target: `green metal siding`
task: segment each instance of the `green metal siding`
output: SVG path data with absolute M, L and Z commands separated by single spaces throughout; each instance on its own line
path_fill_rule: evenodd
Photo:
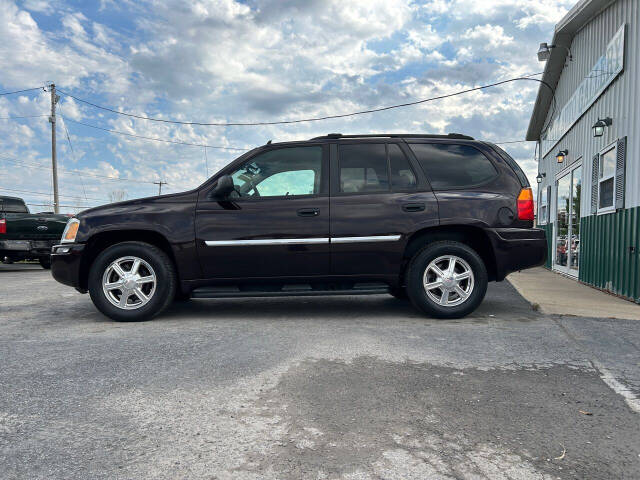
M 549 223 L 541 225 L 537 227 L 545 231 L 547 242 L 547 257 L 545 265 L 546 268 L 551 269 L 552 267 L 552 260 L 553 228 L 553 223 Z
M 593 215 L 582 218 L 580 228 L 580 259 L 579 280 L 640 303 L 640 255 L 639 251 L 640 229 L 640 207 L 621 210 L 614 213 L 602 215 Z M 634 246 L 634 252 L 629 248 Z

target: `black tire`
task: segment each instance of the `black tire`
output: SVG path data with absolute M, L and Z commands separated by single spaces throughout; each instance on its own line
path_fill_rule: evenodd
M 462 243 L 454 241 L 439 241 L 431 244 L 418 252 L 412 259 L 408 268 L 406 277 L 407 287 L 407 293 L 413 305 L 429 316 L 441 319 L 461 318 L 471 313 L 480 305 L 486 293 L 488 278 L 486 267 L 483 261 L 476 251 Z M 443 306 L 428 295 L 423 280 L 427 267 L 435 260 L 445 256 L 453 256 L 462 259 L 470 269 L 473 274 L 473 284 L 471 285 L 463 280 L 461 284 L 464 289 L 469 288 L 468 297 L 460 303 L 452 306 Z M 452 304 L 463 298 L 458 293 L 447 293 L 447 300 L 452 298 Z M 444 294 L 444 290 L 432 290 L 437 297 L 439 293 L 441 298 Z M 460 268 L 463 262 L 458 262 L 458 268 Z
M 118 321 L 141 321 L 148 320 L 159 314 L 170 305 L 176 293 L 177 277 L 173 263 L 165 252 L 153 245 L 147 243 L 133 241 L 115 244 L 101 252 L 92 264 L 89 274 L 88 285 L 91 299 L 100 312 L 112 319 Z M 135 309 L 127 310 L 117 307 L 110 302 L 103 290 L 103 275 L 111 263 L 120 258 L 129 256 L 137 257 L 148 263 L 152 268 L 156 276 L 155 290 L 147 303 Z
M 51 260 L 50 256 L 45 256 L 47 257 L 39 257 L 39 262 L 43 269 L 48 270 L 51 268 Z
M 399 300 L 408 300 L 408 296 L 407 293 L 406 288 L 400 287 L 394 287 L 389 290 L 390 295 Z

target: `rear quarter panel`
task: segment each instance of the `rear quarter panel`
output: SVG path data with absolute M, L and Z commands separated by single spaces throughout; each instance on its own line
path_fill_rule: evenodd
M 484 184 L 456 189 L 434 191 L 438 202 L 441 225 L 470 225 L 482 227 L 502 227 L 515 226 L 517 214 L 517 198 L 522 186 L 510 166 L 490 148 L 475 142 L 472 146 L 478 149 L 490 159 L 498 172 L 498 176 Z M 505 221 L 507 211 L 511 213 L 511 221 Z

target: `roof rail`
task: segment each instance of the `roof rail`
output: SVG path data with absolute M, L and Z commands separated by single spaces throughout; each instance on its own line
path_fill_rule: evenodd
M 397 133 L 391 134 L 371 134 L 349 135 L 345 135 L 338 133 L 331 133 L 325 136 L 320 136 L 312 138 L 309 140 L 332 139 L 366 138 L 440 138 L 451 139 L 470 140 L 474 140 L 473 137 L 457 133 L 439 134 L 401 134 Z

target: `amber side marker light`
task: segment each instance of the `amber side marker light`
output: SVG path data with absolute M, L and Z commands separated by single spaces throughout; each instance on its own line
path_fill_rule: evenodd
M 520 193 L 517 200 L 517 215 L 519 220 L 534 220 L 534 206 L 532 190 L 531 188 L 523 188 Z

